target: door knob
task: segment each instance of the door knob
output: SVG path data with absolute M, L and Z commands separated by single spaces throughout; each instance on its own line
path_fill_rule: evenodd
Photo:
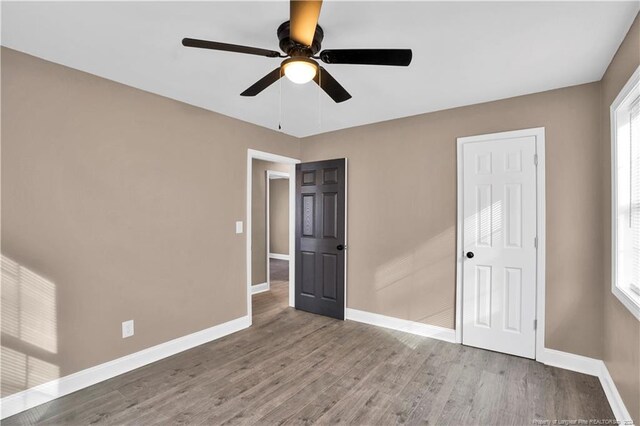
M 474 257 L 474 253 L 472 252 L 467 252 L 466 255 L 466 257 L 470 259 Z
M 340 251 L 344 249 L 346 247 L 342 244 L 338 244 L 336 248 Z

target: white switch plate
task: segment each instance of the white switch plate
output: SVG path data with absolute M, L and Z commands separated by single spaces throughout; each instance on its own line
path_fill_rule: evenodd
M 236 221 L 236 234 L 242 234 L 243 232 L 243 222 L 241 221 Z
M 122 324 L 122 338 L 125 338 L 130 337 L 134 335 L 134 320 L 127 320 L 129 321 L 124 321 Z

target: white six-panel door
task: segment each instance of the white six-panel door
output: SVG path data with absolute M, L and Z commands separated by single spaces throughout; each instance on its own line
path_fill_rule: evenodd
M 462 235 L 463 249 L 462 282 L 462 340 L 463 344 L 535 359 L 536 277 L 536 167 L 535 163 L 536 145 L 536 136 L 528 136 L 502 139 L 498 136 L 494 139 L 461 144 L 463 168 L 462 186 L 463 222 Z

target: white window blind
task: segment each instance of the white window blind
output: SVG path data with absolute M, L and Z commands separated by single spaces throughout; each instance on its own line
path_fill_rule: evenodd
M 629 204 L 630 208 L 629 217 L 629 235 L 631 239 L 631 245 L 632 249 L 630 253 L 632 258 L 627 260 L 632 264 L 632 271 L 628 288 L 640 297 L 640 98 L 636 98 L 633 102 L 630 108 L 630 135 L 629 139 L 630 143 L 630 197 Z
M 640 67 L 638 67 L 611 105 L 612 157 L 612 276 L 611 284 L 612 292 L 618 300 L 640 321 Z

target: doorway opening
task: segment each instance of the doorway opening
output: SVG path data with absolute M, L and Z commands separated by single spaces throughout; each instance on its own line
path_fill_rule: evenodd
M 288 284 L 288 268 L 290 256 L 289 247 L 289 213 L 291 209 L 289 202 L 289 182 L 291 177 L 289 172 L 266 170 L 266 253 L 267 275 L 267 287 L 271 289 L 275 285 L 284 282 Z M 289 289 L 283 289 L 288 293 Z
M 257 316 L 269 311 L 279 311 L 289 306 L 289 261 L 290 257 L 289 246 L 289 188 L 290 172 L 281 170 L 288 169 L 288 165 L 253 159 L 253 181 L 252 250 L 253 259 L 252 280 L 252 293 L 253 315 Z M 260 255 L 264 259 L 264 263 L 256 261 Z M 262 277 L 266 277 L 266 282 L 262 282 Z
M 248 150 L 247 165 L 247 233 L 246 237 L 247 249 L 247 310 L 252 322 L 258 319 L 268 317 L 294 305 L 293 290 L 295 271 L 295 256 L 290 255 L 294 253 L 295 221 L 295 166 L 300 160 L 259 151 Z

